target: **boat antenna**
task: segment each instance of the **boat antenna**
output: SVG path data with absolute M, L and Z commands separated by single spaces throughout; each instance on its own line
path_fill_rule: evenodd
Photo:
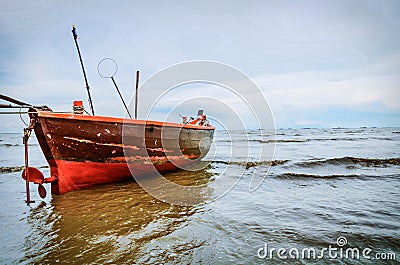
M 72 32 L 76 46 L 78 53 L 82 69 L 86 85 L 87 93 L 88 93 L 89 103 L 93 116 L 94 114 L 95 116 L 94 109 L 91 97 L 90 90 L 86 74 L 84 67 L 84 66 L 78 43 L 77 40 L 78 36 L 77 35 L 75 26 L 73 24 L 72 28 Z
M 122 96 L 114 78 L 114 76 L 117 72 L 118 68 L 117 64 L 114 59 L 108 58 L 103 58 L 98 64 L 97 70 L 100 77 L 105 78 L 110 78 L 112 81 L 115 87 L 124 106 L 130 118 L 132 119 L 132 117 L 124 100 Z
M 137 71 L 136 74 L 136 86 L 135 101 L 135 119 L 137 119 L 138 109 L 138 95 L 139 79 L 139 71 Z

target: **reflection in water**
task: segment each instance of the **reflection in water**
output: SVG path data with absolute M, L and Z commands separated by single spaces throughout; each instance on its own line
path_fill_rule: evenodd
M 187 250 L 201 246 L 205 242 L 187 242 L 178 242 L 182 239 L 177 236 L 168 236 L 178 229 L 185 227 L 196 213 L 204 211 L 203 205 L 193 206 L 175 206 L 158 201 L 149 195 L 136 183 L 132 181 L 128 183 L 122 183 L 73 192 L 53 197 L 49 204 L 43 202 L 31 210 L 28 220 L 32 233 L 27 236 L 25 241 L 26 255 L 20 262 L 25 263 L 47 264 L 56 262 L 84 264 L 91 263 L 129 263 L 162 261 L 166 262 L 171 261 L 179 257 L 180 261 L 186 258 L 190 263 L 190 255 L 179 255 Z M 211 176 L 207 169 L 195 172 L 174 172 L 165 176 L 182 185 L 200 185 L 207 184 Z

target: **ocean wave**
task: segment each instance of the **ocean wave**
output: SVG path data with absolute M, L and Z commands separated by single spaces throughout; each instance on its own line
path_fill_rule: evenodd
M 274 178 L 293 179 L 307 178 L 308 179 L 327 179 L 346 178 L 358 178 L 358 179 L 367 177 L 369 176 L 363 175 L 352 174 L 348 175 L 342 174 L 324 175 L 312 174 L 301 173 L 297 173 L 287 172 L 289 173 L 278 174 L 280 175 L 275 175 Z
M 24 170 L 25 167 L 23 166 L 14 166 L 10 167 L 0 167 L 0 173 L 9 173 L 16 172 Z
M 400 158 L 390 158 L 382 159 L 368 158 L 346 157 L 342 157 L 340 158 L 334 158 L 318 160 L 310 160 L 302 162 L 296 163 L 295 166 L 306 167 L 310 167 L 330 165 L 347 165 L 345 166 L 354 165 L 360 165 L 366 167 L 385 167 L 393 165 L 400 165 Z
M 367 138 L 310 138 L 306 139 L 265 139 L 267 140 L 253 139 L 249 140 L 250 142 L 269 143 L 302 143 L 316 141 L 320 142 L 321 141 L 353 141 L 364 140 Z
M 260 166 L 258 165 L 263 165 L 276 166 L 284 164 L 290 160 L 281 160 L 263 161 L 230 161 L 216 160 L 211 162 L 216 163 L 231 165 L 237 165 L 246 167 L 246 169 L 253 167 Z
M 308 139 L 273 139 L 269 140 L 248 140 L 252 142 L 269 143 L 292 143 L 307 142 L 310 140 Z
M 310 141 L 361 141 L 371 139 L 367 137 L 338 137 L 336 138 L 312 138 L 308 140 Z
M 396 139 L 385 137 L 336 137 L 334 138 L 303 138 L 281 139 L 247 139 L 237 140 L 227 139 L 215 140 L 215 142 L 232 142 L 236 141 L 243 142 L 256 142 L 264 144 L 273 143 L 295 143 L 316 142 L 320 142 L 341 141 L 356 141 L 377 140 L 392 141 Z
M 1 147 L 6 147 L 19 146 L 19 144 L 10 144 L 6 143 L 4 144 L 0 144 Z
M 25 169 L 25 166 L 12 166 L 10 167 L 0 167 L 0 174 L 10 173 L 22 171 Z M 48 164 L 40 167 L 38 168 L 49 168 Z
M 24 146 L 24 144 L 16 144 L 2 143 L 4 144 L 0 144 L 0 147 L 13 147 L 20 146 Z M 39 146 L 36 144 L 28 144 L 28 146 Z

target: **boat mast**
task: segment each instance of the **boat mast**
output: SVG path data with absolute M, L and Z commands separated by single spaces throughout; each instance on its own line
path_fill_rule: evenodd
M 77 35 L 75 26 L 73 24 L 72 29 L 72 31 L 74 39 L 78 53 L 82 69 L 86 85 L 87 93 L 88 93 L 89 103 L 93 116 L 94 114 L 95 116 L 94 109 L 91 97 L 90 90 L 86 74 L 84 67 L 84 66 L 78 43 L 77 40 Z

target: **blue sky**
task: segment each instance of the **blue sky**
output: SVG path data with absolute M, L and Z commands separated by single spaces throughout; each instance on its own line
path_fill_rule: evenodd
M 76 24 L 82 53 L 91 86 L 96 114 L 111 116 L 124 116 L 124 109 L 110 81 L 99 77 L 97 73 L 97 62 L 106 57 L 111 57 L 118 62 L 118 72 L 115 77 L 125 98 L 133 97 L 136 70 L 141 70 L 141 83 L 164 68 L 181 62 L 195 60 L 208 60 L 220 62 L 233 66 L 249 76 L 259 87 L 270 104 L 277 127 L 323 127 L 400 126 L 400 1 L 339 1 L 329 1 L 55 1 L 2 1 L 0 11 L 0 92 L 7 95 L 35 104 L 46 104 L 60 111 L 70 110 L 73 100 L 82 99 L 88 105 L 81 71 L 71 33 L 71 25 Z M 2 130 L 19 130 L 22 125 L 18 117 L 1 115 Z M 148 95 L 158 91 L 141 91 L 141 108 L 152 104 Z M 188 93 L 195 96 L 199 88 Z M 225 95 L 221 100 L 230 100 L 229 95 Z M 185 109 L 193 114 L 197 111 Z M 168 102 L 159 109 L 165 109 Z

